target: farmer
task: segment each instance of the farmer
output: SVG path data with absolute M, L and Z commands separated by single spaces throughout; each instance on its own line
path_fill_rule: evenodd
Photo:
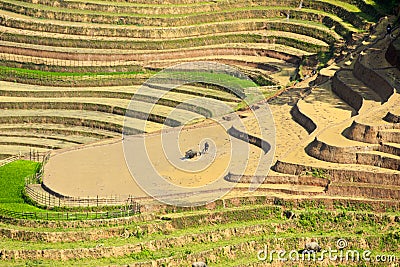
M 205 154 L 208 150 L 209 146 L 208 142 L 205 142 L 204 146 L 204 150 L 203 150 Z

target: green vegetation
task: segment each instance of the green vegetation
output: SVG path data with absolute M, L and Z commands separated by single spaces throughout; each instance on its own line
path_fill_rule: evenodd
M 44 207 L 36 206 L 36 204 L 24 194 L 25 178 L 36 174 L 40 169 L 41 163 L 23 160 L 18 160 L 0 167 L 0 188 L 3 188 L 0 192 L 0 214 L 7 217 L 26 219 L 62 220 L 85 220 L 120 217 L 133 214 L 133 212 L 125 209 L 127 207 L 90 207 L 64 208 L 66 207 L 55 208 L 50 211 Z
M 0 71 L 3 72 L 9 72 L 11 71 L 17 73 L 21 75 L 34 77 L 43 76 L 44 78 L 49 77 L 63 77 L 67 76 L 68 77 L 72 76 L 75 77 L 90 76 L 113 75 L 126 75 L 149 74 L 153 74 L 156 72 L 152 71 L 147 71 L 119 72 L 53 72 L 37 70 L 33 70 L 20 68 L 15 68 L 3 66 L 0 66 Z
M 152 72 L 110 72 L 105 73 L 67 72 L 54 72 L 38 70 L 31 70 L 29 69 L 0 66 L 0 80 L 48 86 L 54 86 L 55 84 L 58 86 L 112 86 L 124 85 L 141 84 L 151 76 Z
M 247 7 L 228 4 L 221 11 L 221 7 L 214 11 L 203 12 L 201 5 L 197 9 L 191 9 L 192 13 L 181 13 L 177 14 L 163 13 L 151 14 L 127 13 L 125 9 L 116 13 L 94 10 L 78 9 L 73 5 L 67 8 L 47 6 L 49 5 L 31 4 L 24 1 L 23 6 L 19 1 L 7 0 L 4 5 L 12 9 L 23 8 L 29 15 L 37 14 L 39 18 L 48 19 L 53 14 L 57 14 L 66 20 L 71 20 L 74 15 L 83 14 L 87 16 L 81 16 L 80 20 L 85 20 L 88 16 L 92 16 L 97 21 L 105 21 L 109 23 L 122 24 L 127 24 L 126 19 L 131 24 L 142 26 L 141 21 L 151 25 L 161 19 L 161 23 L 165 23 L 165 19 L 169 19 L 168 24 L 173 25 L 177 23 L 185 25 L 189 23 L 194 26 L 197 21 L 204 21 L 203 16 L 206 16 L 207 20 L 216 21 L 226 21 L 227 18 L 233 15 L 237 17 L 243 16 L 248 17 L 248 13 L 256 11 L 262 11 L 275 16 L 275 11 L 279 11 L 283 9 L 287 10 L 291 10 L 295 13 L 309 12 L 310 10 L 303 8 L 301 11 L 294 7 L 281 5 L 277 6 L 253 6 Z M 325 2 L 338 5 L 337 1 L 320 0 L 311 12 L 319 14 L 323 14 L 327 16 L 335 16 L 335 15 L 323 12 Z M 339 7 L 351 12 L 357 13 L 361 11 L 356 6 L 346 3 L 341 2 Z M 36 10 L 41 10 L 45 11 L 38 14 Z M 332 14 L 336 11 L 332 9 Z
M 324 178 L 324 179 L 328 178 L 327 171 L 322 169 L 313 168 L 311 172 L 307 173 L 309 174 L 313 176 L 313 177 L 320 178 Z
M 248 96 L 247 96 L 245 100 L 243 100 L 237 104 L 237 106 L 233 109 L 236 111 L 241 111 L 246 110 L 249 106 L 258 102 L 264 99 L 266 100 L 269 99 L 278 93 L 280 92 L 278 91 L 285 90 L 278 87 L 277 89 L 271 90 L 262 90 L 261 88 L 263 87 L 258 87 L 260 88 L 260 91 L 256 91 L 261 93 L 259 94 L 251 94 Z
M 5 165 L 0 168 L 0 208 L 20 212 L 30 212 L 28 211 L 36 212 L 41 210 L 33 206 L 29 205 L 24 202 L 23 192 L 25 183 L 25 177 L 30 176 L 36 174 L 39 169 L 41 165 L 40 163 L 22 160 L 18 160 Z
M 174 71 L 158 73 L 159 78 L 147 92 L 137 96 L 139 101 L 151 103 L 153 90 L 164 90 L 165 79 L 200 81 L 204 83 L 178 87 L 167 97 L 160 100 L 153 115 L 165 116 L 173 108 L 194 96 L 204 96 L 226 102 L 240 110 L 248 107 L 243 98 L 252 103 L 260 99 L 250 93 L 252 87 L 276 84 L 275 79 L 268 76 L 282 73 L 286 68 L 295 69 L 300 64 L 300 77 L 327 65 L 344 43 L 352 36 L 360 39 L 381 11 L 399 1 L 312 0 L 306 1 L 304 8 L 298 8 L 299 1 L 217 1 L 169 5 L 148 3 L 144 0 L 114 2 L 95 0 L 79 1 L 21 0 L 0 0 L 0 6 L 5 10 L 2 25 L 9 28 L 0 38 L 10 46 L 5 53 L 16 54 L 37 49 L 31 56 L 8 58 L 0 68 L 0 80 L 46 85 L 51 88 L 30 88 L 8 83 L 13 88 L 1 90 L 1 95 L 10 98 L 1 104 L 0 120 L 11 128 L 26 127 L 16 135 L 10 130 L 2 135 L 5 141 L 21 141 L 37 138 L 49 146 L 51 129 L 43 125 L 50 123 L 62 125 L 57 142 L 75 126 L 85 134 L 96 128 L 116 132 L 121 131 L 125 105 L 137 89 L 96 87 L 100 86 L 141 84 L 157 70 L 170 64 L 205 58 L 230 62 L 253 80 L 233 76 L 228 72 Z M 36 206 L 23 193 L 25 177 L 36 173 L 41 164 L 27 161 L 16 161 L 0 168 L 0 215 L 6 217 L 0 223 L 0 252 L 8 259 L 0 260 L 0 266 L 93 266 L 129 264 L 157 259 L 156 266 L 188 266 L 193 259 L 204 258 L 210 266 L 221 267 L 258 264 L 257 250 L 267 245 L 273 249 L 301 250 L 311 238 L 316 238 L 323 248 L 334 247 L 338 238 L 345 238 L 353 248 L 360 250 L 366 248 L 377 254 L 383 251 L 400 257 L 400 218 L 398 198 L 366 201 L 353 197 L 348 199 L 332 198 L 328 192 L 319 194 L 315 199 L 309 196 L 323 191 L 323 186 L 309 185 L 319 178 L 330 179 L 328 172 L 321 168 L 306 166 L 304 191 L 299 190 L 299 196 L 289 195 L 304 183 L 301 176 L 287 193 L 277 184 L 276 197 L 259 196 L 219 200 L 206 207 L 184 208 L 159 205 L 154 212 L 128 218 L 115 218 L 132 215 L 121 207 L 54 208 L 46 210 Z M 87 66 L 61 66 L 68 53 L 76 53 L 73 58 L 97 59 Z M 119 62 L 124 54 L 135 53 L 126 60 L 132 61 L 131 65 L 111 66 Z M 49 66 L 33 61 L 41 62 L 40 58 L 65 58 Z M 34 122 L 44 128 L 39 136 L 29 132 Z M 270 88 L 260 92 L 266 99 L 280 91 Z M 296 99 L 290 95 L 281 104 L 294 103 Z M 201 113 L 196 107 L 186 106 L 187 111 Z M 25 15 L 24 19 L 12 16 L 12 12 Z M 54 88 L 57 86 L 74 86 L 74 89 Z M 47 18 L 63 22 L 48 23 Z M 64 258 L 63 263 L 50 257 Z M 24 256 L 27 260 L 13 259 L 17 257 Z M 21 250 L 14 254 L 11 250 Z M 103 66 L 108 61 L 110 66 Z
M 223 88 L 227 91 L 236 96 L 242 99 L 246 97 L 244 90 L 246 88 L 259 86 L 256 83 L 244 76 L 240 77 L 235 77 L 241 73 L 238 70 L 237 73 L 231 74 L 221 72 L 205 71 L 207 72 L 197 71 L 174 71 L 173 69 L 167 71 L 158 73 L 155 77 L 156 77 L 155 83 L 159 83 L 158 79 L 174 79 L 178 81 L 182 81 L 183 83 L 194 82 L 199 82 L 207 84 L 211 84 L 216 85 Z M 232 70 L 228 68 L 226 71 L 228 72 Z M 154 82 L 150 78 L 150 83 Z
M 176 47 L 185 48 L 197 48 L 208 45 L 214 45 L 234 43 L 250 44 L 255 43 L 262 43 L 275 41 L 275 44 L 287 44 L 287 47 L 281 51 L 293 50 L 291 46 L 307 51 L 310 49 L 315 52 L 315 45 L 307 42 L 303 42 L 300 40 L 283 36 L 285 32 L 280 33 L 278 32 L 266 32 L 266 36 L 254 33 L 243 34 L 237 33 L 233 34 L 229 33 L 217 35 L 206 35 L 200 38 L 198 37 L 184 37 L 171 40 L 152 40 L 144 41 L 139 39 L 135 40 L 116 40 L 100 39 L 96 40 L 86 39 L 71 39 L 67 37 L 62 39 L 59 38 L 49 37 L 39 39 L 33 36 L 7 33 L 2 34 L 3 38 L 11 41 L 15 41 L 32 44 L 84 48 L 117 49 L 157 50 L 166 49 L 176 49 Z
M 178 259 L 186 259 L 190 262 L 190 257 L 203 253 L 212 266 L 236 266 L 234 265 L 225 265 L 228 259 L 232 262 L 257 262 L 257 250 L 267 244 L 271 248 L 279 247 L 288 250 L 303 248 L 306 238 L 316 238 L 318 242 L 323 248 L 334 247 L 336 242 L 339 238 L 345 238 L 352 249 L 362 249 L 359 244 L 365 242 L 374 255 L 384 252 L 389 255 L 399 255 L 400 239 L 397 229 L 400 222 L 394 222 L 392 217 L 400 214 L 388 215 L 363 211 L 361 207 L 355 211 L 339 210 L 327 210 L 323 208 L 295 208 L 290 211 L 296 216 L 290 220 L 281 213 L 288 207 L 281 207 L 264 205 L 258 207 L 244 206 L 236 208 L 222 208 L 215 211 L 181 212 L 169 215 L 168 222 L 151 219 L 143 223 L 122 223 L 117 227 L 130 233 L 129 237 L 123 238 L 116 236 L 97 240 L 83 241 L 75 240 L 50 243 L 45 241 L 30 242 L 4 239 L 0 239 L 0 244 L 3 249 L 55 250 L 89 248 L 93 250 L 99 246 L 105 249 L 112 247 L 118 248 L 128 245 L 125 249 L 125 254 L 117 257 L 104 257 L 97 255 L 93 258 L 80 259 L 78 254 L 76 259 L 63 261 L 63 265 L 68 266 L 84 265 L 93 266 L 114 264 L 119 265 L 167 258 Z M 0 266 L 17 266 L 26 261 L 15 260 L 0 261 Z M 28 264 L 38 262 L 43 265 L 56 265 L 58 261 L 41 259 L 28 261 Z M 81 228 L 70 232 L 71 236 L 75 232 L 84 232 L 89 234 L 97 228 Z M 9 225 L 12 229 L 27 230 L 30 228 Z M 136 252 L 130 252 L 127 248 L 137 248 Z M 49 230 L 34 229 L 36 233 Z M 62 233 L 68 229 L 58 229 L 57 232 Z M 312 206 L 319 206 L 316 200 Z M 107 227 L 100 230 L 107 232 Z
M 156 77 L 159 78 L 172 78 L 183 81 L 188 80 L 207 83 L 211 84 L 222 85 L 220 86 L 229 85 L 234 88 L 241 87 L 241 88 L 256 87 L 257 85 L 256 83 L 246 77 L 236 77 L 228 73 L 215 72 L 211 71 L 213 70 L 204 72 L 198 71 L 174 71 L 173 69 L 168 71 L 158 73 Z M 237 75 L 241 72 L 237 71 Z M 226 70 L 229 71 L 229 68 Z
M 4 238 L 0 238 L 0 246 L 5 250 L 36 250 L 89 249 L 117 247 L 141 247 L 135 252 L 126 251 L 119 257 L 103 257 L 99 254 L 93 258 L 79 258 L 63 261 L 64 266 L 88 265 L 129 264 L 151 260 L 162 260 L 166 258 L 183 259 L 207 252 L 208 263 L 214 266 L 236 266 L 232 263 L 257 263 L 256 247 L 244 245 L 254 241 L 259 246 L 269 245 L 271 247 L 279 246 L 288 249 L 301 249 L 304 245 L 304 238 L 316 238 L 323 247 L 333 246 L 338 238 L 346 238 L 355 249 L 361 249 L 357 245 L 358 241 L 368 242 L 374 255 L 384 251 L 391 255 L 399 255 L 395 253 L 400 246 L 400 236 L 397 230 L 400 222 L 395 219 L 399 215 L 398 211 L 387 214 L 379 214 L 364 211 L 374 209 L 361 203 L 355 205 L 342 203 L 333 210 L 328 210 L 321 202 L 312 200 L 299 202 L 297 208 L 290 200 L 280 202 L 278 206 L 258 204 L 224 208 L 218 200 L 217 210 L 208 210 L 200 207 L 193 211 L 178 210 L 174 213 L 164 214 L 163 220 L 149 218 L 145 221 L 117 222 L 111 226 L 101 226 L 101 231 L 113 233 L 110 237 L 92 240 L 82 240 L 74 238 L 50 243 L 46 240 L 33 242 Z M 20 191 L 24 184 L 23 177 L 35 173 L 41 164 L 27 161 L 16 161 L 0 168 L 1 186 L 8 189 L 1 193 L 1 204 L 11 204 L 6 208 L 26 209 Z M 57 234 L 66 233 L 84 238 L 95 235 L 90 233 L 99 230 L 99 227 L 83 226 L 76 229 L 65 228 L 32 228 L 24 226 L 1 224 L 1 228 L 32 232 L 31 237 L 41 234 L 48 236 L 47 232 Z M 0 261 L 0 266 L 20 266 L 21 264 L 50 266 L 57 265 L 58 260 L 32 259 L 30 260 L 12 260 Z M 228 248 L 235 253 L 233 259 L 229 254 L 225 254 L 223 248 Z M 295 216 L 288 220 L 285 211 L 290 210 Z M 130 233 L 125 237 L 121 237 L 118 232 Z M 318 176 L 322 176 L 320 170 L 313 170 Z M 16 186 L 7 187 L 10 183 Z M 298 236 L 298 231 L 302 233 L 301 237 Z M 266 201 L 264 197 L 258 201 Z M 86 235 L 79 235 L 80 231 Z M 233 264 L 227 264 L 228 260 Z
M 303 172 L 303 173 L 299 175 L 303 176 L 302 175 L 306 176 L 310 176 L 318 178 L 329 179 L 329 176 L 326 170 L 317 168 L 312 168 L 311 170 Z

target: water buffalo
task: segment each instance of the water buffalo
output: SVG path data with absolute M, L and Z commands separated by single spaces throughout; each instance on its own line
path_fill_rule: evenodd
M 321 248 L 317 242 L 313 241 L 309 243 L 308 242 L 305 246 L 305 250 L 307 251 L 314 252 L 320 252 L 321 250 Z
M 187 159 L 191 159 L 199 155 L 200 153 L 191 149 L 185 152 L 185 158 Z

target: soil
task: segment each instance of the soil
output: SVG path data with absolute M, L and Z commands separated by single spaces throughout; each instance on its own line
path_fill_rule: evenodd
M 255 173 L 260 159 L 265 156 L 261 149 L 229 136 L 224 128 L 219 124 L 210 120 L 193 125 L 185 126 L 180 132 L 178 128 L 169 129 L 163 135 L 159 132 L 145 135 L 146 149 L 151 163 L 160 175 L 170 183 L 185 187 L 200 187 L 222 179 L 222 185 L 230 187 L 230 183 L 223 180 L 224 176 L 231 170 L 240 170 L 242 166 L 247 166 L 245 173 L 251 175 Z M 114 195 L 142 197 L 147 195 L 135 181 L 130 173 L 125 160 L 123 142 L 127 142 L 128 146 L 131 141 L 143 136 L 125 137 L 125 140 L 115 139 L 91 145 L 82 146 L 78 148 L 55 151 L 46 166 L 43 180 L 46 186 L 52 190 L 66 196 L 84 197 L 93 196 L 110 196 Z M 165 140 L 162 144 L 161 136 L 169 142 L 169 133 L 173 138 L 175 133 L 179 133 L 179 152 L 167 158 L 163 150 L 168 145 Z M 184 159 L 185 151 L 192 149 L 201 152 L 203 140 L 211 140 L 209 152 L 190 160 Z M 250 149 L 238 149 L 232 150 L 231 144 L 240 146 L 246 145 Z M 143 162 L 134 162 L 136 167 L 147 163 L 147 159 L 143 158 Z M 189 170 L 180 169 L 180 165 L 185 166 L 185 162 L 189 161 Z M 250 120 L 248 127 L 255 127 L 254 122 Z M 271 150 L 270 161 L 273 154 Z M 264 173 L 269 171 L 265 168 Z M 244 153 L 242 156 L 237 153 Z M 195 169 L 199 171 L 191 171 Z

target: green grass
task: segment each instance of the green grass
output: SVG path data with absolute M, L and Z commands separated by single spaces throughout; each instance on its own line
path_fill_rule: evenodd
M 256 83 L 249 79 L 235 77 L 229 74 L 221 73 L 214 73 L 210 70 L 204 72 L 200 71 L 176 71 L 172 70 L 170 71 L 166 71 L 158 73 L 156 77 L 159 78 L 174 78 L 183 80 L 188 79 L 200 82 L 200 81 L 205 82 L 212 84 L 232 85 L 236 88 L 238 86 L 242 88 L 257 87 Z
M 15 68 L 3 66 L 0 66 L 0 72 L 5 71 L 13 71 L 18 73 L 18 74 L 30 76 L 59 76 L 63 77 L 68 76 L 87 76 L 108 75 L 126 75 L 147 74 L 153 74 L 156 72 L 150 71 L 144 71 L 122 72 L 98 72 L 94 73 L 90 72 L 52 72 L 37 70 L 24 69 L 20 68 Z
M 22 192 L 24 188 L 25 182 L 25 177 L 35 174 L 39 169 L 41 165 L 40 163 L 29 161 L 23 160 L 19 160 L 0 167 L 0 208 L 11 210 L 17 212 L 37 212 L 42 210 L 38 208 L 25 203 Z
M 0 189 L 1 187 L 0 196 L 0 203 L 24 203 L 22 196 L 22 191 L 24 187 L 25 177 L 35 174 L 39 169 L 41 164 L 36 162 L 22 160 L 18 160 L 0 167 Z
M 320 2 L 324 2 L 339 6 L 350 12 L 356 13 L 360 13 L 361 11 L 357 6 L 352 4 L 340 1 L 334 0 L 319 0 Z
M 26 203 L 23 193 L 25 185 L 25 178 L 32 175 L 36 174 L 41 166 L 41 163 L 23 160 L 18 160 L 0 167 L 0 211 L 4 216 L 8 217 L 30 219 L 53 220 L 89 220 L 103 218 L 112 218 L 122 216 L 127 216 L 127 212 L 120 213 L 120 207 L 111 207 L 102 208 L 97 212 L 87 211 L 82 208 L 66 208 L 65 212 L 50 211 L 30 204 L 29 199 Z M 60 208 L 58 210 L 65 210 L 61 208 Z
M 169 257 L 185 259 L 187 255 L 197 254 L 210 249 L 215 249 L 217 260 L 211 266 L 236 266 L 227 263 L 231 260 L 237 263 L 241 262 L 246 263 L 255 261 L 255 255 L 251 249 L 246 253 L 251 253 L 253 257 L 247 258 L 240 250 L 240 245 L 248 242 L 255 241 L 257 245 L 262 245 L 270 240 L 275 244 L 275 238 L 281 238 L 285 248 L 302 248 L 302 237 L 316 237 L 325 245 L 334 243 L 339 237 L 352 241 L 357 250 L 357 241 L 361 239 L 371 243 L 374 251 L 397 251 L 400 240 L 397 229 L 398 225 L 388 218 L 376 216 L 371 213 L 360 212 L 327 211 L 323 208 L 309 209 L 295 209 L 296 218 L 289 220 L 282 216 L 280 207 L 272 206 L 254 210 L 256 206 L 252 205 L 232 208 L 223 208 L 219 211 L 227 213 L 222 213 L 206 210 L 181 212 L 177 214 L 168 214 L 173 225 L 183 216 L 190 226 L 178 223 L 182 227 L 176 228 L 172 231 L 163 231 L 163 221 L 150 219 L 147 223 L 160 226 L 160 230 L 152 233 L 142 232 L 127 239 L 115 237 L 94 241 L 82 241 L 47 243 L 43 242 L 31 242 L 0 239 L 0 244 L 3 249 L 31 249 L 35 250 L 48 249 L 88 248 L 101 245 L 105 247 L 130 245 L 142 243 L 140 252 L 124 255 L 116 258 L 112 257 L 93 259 L 85 259 L 69 260 L 62 263 L 66 266 L 95 266 L 113 264 L 125 264 Z M 12 260 L 0 261 L 0 266 L 19 266 L 23 264 L 29 266 L 39 264 L 46 266 L 58 266 L 59 261 L 47 260 L 16 261 Z M 197 242 L 198 238 L 195 234 L 205 234 L 209 237 L 216 233 L 236 227 L 238 234 L 225 238 L 218 238 L 214 240 L 202 239 Z M 223 246 L 231 246 L 237 251 L 235 259 L 229 259 L 218 252 Z M 169 245 L 155 250 L 147 245 L 156 240 L 166 240 L 170 238 Z M 183 244 L 175 244 L 173 238 L 193 235 L 193 242 L 187 241 Z M 261 226 L 265 230 L 254 232 L 248 232 L 244 231 L 247 226 Z M 132 223 L 124 227 L 134 234 L 140 224 Z M 215 221 L 211 224 L 205 220 L 199 220 L 199 218 L 221 218 L 222 222 Z M 274 231 L 276 225 L 280 225 L 281 232 Z M 83 232 L 91 229 L 76 229 Z M 232 214 L 231 210 L 238 210 Z
M 302 232 L 301 236 L 296 232 L 275 234 L 272 230 L 268 233 L 260 233 L 254 234 L 248 233 L 244 233 L 225 239 L 221 239 L 213 241 L 205 240 L 198 242 L 191 242 L 187 244 L 172 244 L 168 247 L 154 251 L 146 247 L 146 243 L 143 244 L 140 252 L 129 254 L 116 258 L 112 257 L 108 258 L 71 260 L 63 262 L 64 266 L 85 265 L 94 266 L 112 264 L 127 264 L 140 261 L 159 259 L 167 257 L 181 258 L 185 259 L 185 255 L 200 253 L 212 249 L 218 249 L 225 246 L 230 246 L 247 242 L 255 241 L 257 245 L 262 245 L 270 239 L 274 244 L 274 239 L 278 237 L 285 241 L 285 248 L 295 248 L 300 249 L 303 245 L 299 241 L 305 237 L 316 237 L 325 241 L 333 242 L 340 237 L 349 240 L 357 240 L 358 238 L 352 234 L 344 234 L 340 231 L 334 231 L 329 233 L 317 232 Z M 394 234 L 385 234 L 374 232 L 363 237 L 367 239 L 376 243 L 376 240 L 390 240 L 395 248 L 398 243 L 398 237 Z M 133 238 L 123 241 L 129 244 L 134 244 L 138 242 L 142 242 L 145 240 Z M 54 245 L 49 244 L 43 244 L 37 249 L 48 249 Z M 104 240 L 100 240 L 94 244 L 101 244 L 107 248 L 108 243 Z M 43 260 L 41 264 L 56 264 L 56 261 L 51 261 Z M 68 244 L 63 243 L 59 245 L 69 248 Z M 7 264 L 17 263 L 22 261 L 11 262 L 7 260 Z M 382 251 L 390 247 L 384 245 Z M 159 236 L 163 239 L 171 236 Z M 82 242 L 81 245 L 86 246 L 87 242 Z M 217 254 L 219 258 L 224 256 Z M 113 243 L 110 245 L 118 245 Z M 268 224 L 271 222 L 264 222 Z M 26 249 L 25 245 L 23 248 Z
M 378 218 L 371 216 L 371 213 L 338 212 L 334 213 L 325 211 L 321 209 L 301 211 L 294 210 L 298 217 L 293 221 L 280 217 L 280 210 L 267 210 L 269 208 L 260 210 L 244 219 L 240 213 L 230 216 L 226 214 L 222 216 L 229 216 L 231 219 L 221 223 L 216 222 L 211 224 L 204 222 L 190 226 L 186 226 L 182 225 L 170 232 L 164 232 L 165 226 L 163 221 L 156 220 L 148 222 L 148 224 L 161 226 L 159 231 L 149 234 L 146 231 L 140 230 L 136 227 L 144 223 L 132 223 L 124 228 L 134 235 L 128 239 L 118 237 L 114 237 L 96 241 L 88 241 L 60 242 L 49 244 L 42 241 L 27 243 L 23 241 L 8 240 L 6 239 L 0 240 L 0 245 L 5 249 L 41 249 L 45 248 L 52 249 L 77 248 L 84 247 L 88 248 L 95 247 L 98 243 L 102 243 L 105 247 L 112 246 L 122 246 L 128 243 L 133 244 L 140 242 L 147 242 L 189 235 L 203 234 L 206 233 L 210 234 L 215 231 L 222 231 L 233 228 L 242 229 L 253 226 L 263 226 L 267 229 L 271 228 L 264 237 L 273 237 L 273 225 L 280 224 L 282 230 L 287 229 L 279 235 L 290 238 L 295 237 L 298 230 L 301 229 L 303 233 L 302 236 L 335 236 L 343 230 L 351 227 L 352 231 L 347 231 L 346 235 L 353 237 L 359 236 L 362 229 L 362 236 L 367 236 L 371 233 L 382 234 L 382 227 L 392 224 L 389 218 Z M 387 233 L 395 229 L 388 228 Z M 188 217 L 187 220 L 191 220 L 194 218 Z M 209 216 L 201 216 L 206 219 Z M 83 229 L 77 229 L 79 232 Z

